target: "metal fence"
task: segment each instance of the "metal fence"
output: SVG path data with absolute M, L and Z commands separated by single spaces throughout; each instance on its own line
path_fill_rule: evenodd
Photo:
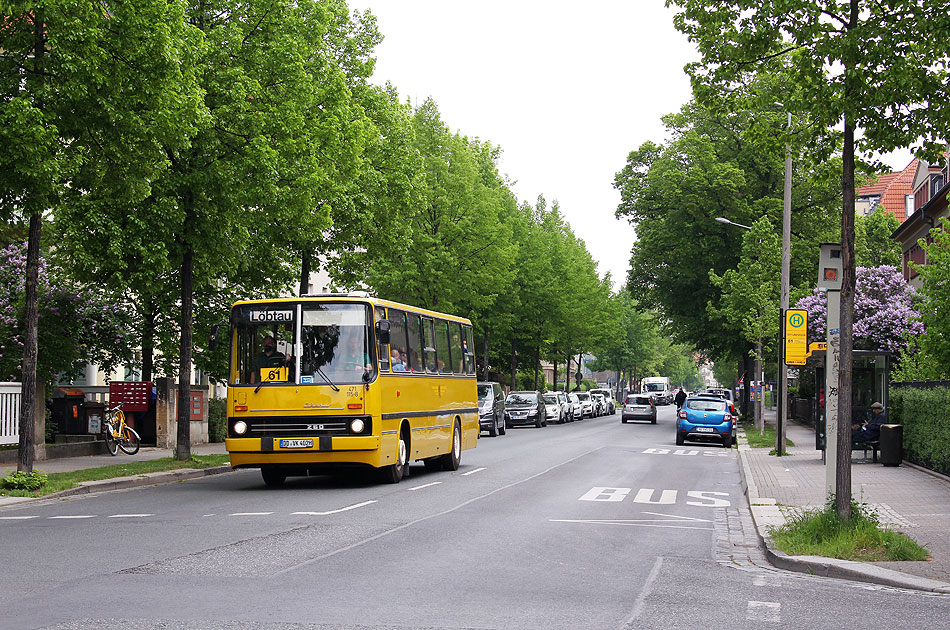
M 1 382 L 0 387 L 0 445 L 18 444 L 19 440 L 18 430 L 21 393 L 21 384 L 13 382 Z

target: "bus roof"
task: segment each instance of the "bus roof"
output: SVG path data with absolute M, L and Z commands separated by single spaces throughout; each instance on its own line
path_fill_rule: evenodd
M 377 306 L 396 308 L 424 315 L 442 318 L 462 323 L 471 326 L 470 320 L 462 317 L 383 299 L 371 296 L 364 292 L 354 292 L 352 293 L 333 293 L 314 295 L 307 295 L 294 297 L 254 300 L 244 300 L 236 302 L 232 305 L 232 309 L 238 306 L 254 304 L 279 303 L 337 302 L 342 303 L 364 303 Z

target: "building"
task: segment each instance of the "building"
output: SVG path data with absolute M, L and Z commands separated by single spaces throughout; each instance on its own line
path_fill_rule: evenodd
M 879 175 L 870 183 L 860 187 L 856 192 L 855 199 L 855 209 L 856 215 L 866 217 L 879 208 L 884 212 L 892 214 L 902 222 L 913 212 L 913 194 L 915 181 L 921 166 L 920 161 L 916 158 L 901 171 Z
M 948 217 L 948 190 L 950 190 L 950 174 L 947 166 L 931 166 L 925 162 L 921 162 L 915 173 L 912 191 L 912 209 L 898 229 L 891 236 L 901 244 L 902 254 L 902 268 L 905 281 L 916 287 L 920 285 L 917 273 L 909 263 L 926 264 L 926 255 L 919 243 L 921 239 L 930 241 L 929 231 L 940 224 L 940 219 Z

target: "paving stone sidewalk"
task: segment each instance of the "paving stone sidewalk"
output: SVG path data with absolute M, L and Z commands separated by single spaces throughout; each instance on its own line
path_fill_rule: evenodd
M 898 467 L 885 467 L 879 462 L 874 464 L 869 450 L 866 458 L 862 451 L 852 451 L 852 490 L 855 500 L 869 505 L 875 510 L 881 521 L 906 534 L 930 551 L 933 560 L 917 562 L 852 563 L 867 566 L 872 565 L 944 583 L 950 590 L 950 479 L 928 472 L 905 463 Z M 780 458 L 769 455 L 769 448 L 750 448 L 744 444 L 740 445 L 741 464 L 754 519 L 761 535 L 767 539 L 769 527 L 783 524 L 788 516 L 805 509 L 821 507 L 826 502 L 825 471 L 821 451 L 815 450 L 815 435 L 812 428 L 790 422 L 786 436 L 796 444 L 788 449 L 790 456 Z M 775 411 L 766 412 L 766 422 L 775 425 Z

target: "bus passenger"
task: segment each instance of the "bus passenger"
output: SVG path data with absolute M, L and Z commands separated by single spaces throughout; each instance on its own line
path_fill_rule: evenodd
M 401 358 L 399 349 L 393 348 L 391 354 L 391 359 L 392 371 L 397 372 L 405 372 L 406 370 L 405 366 Z

